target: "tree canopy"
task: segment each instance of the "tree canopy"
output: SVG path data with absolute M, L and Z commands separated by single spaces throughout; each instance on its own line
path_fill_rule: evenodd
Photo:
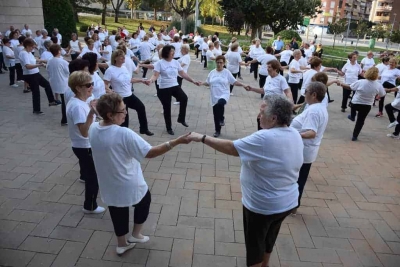
M 348 24 L 347 19 L 343 18 L 344 19 L 336 20 L 336 21 L 332 23 L 328 22 L 328 28 L 329 32 L 333 34 L 334 36 L 333 48 L 334 46 L 335 48 L 336 35 L 339 34 L 344 33 L 342 32 L 346 31 L 347 27 Z
M 181 16 L 181 29 L 184 34 L 185 34 L 186 25 L 188 16 L 195 13 L 196 1 L 197 0 L 168 0 L 168 2 L 172 9 Z M 199 6 L 202 4 L 203 0 L 199 0 Z

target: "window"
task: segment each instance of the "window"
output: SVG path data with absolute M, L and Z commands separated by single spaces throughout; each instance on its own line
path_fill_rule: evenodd
M 322 2 L 322 7 L 326 7 L 326 2 Z
M 321 19 L 320 17 L 320 23 L 324 23 L 325 19 L 323 16 Z
M 334 9 L 332 9 L 330 11 L 329 10 L 330 16 L 334 16 Z
M 333 19 L 331 16 L 329 19 L 328 17 L 328 22 L 331 23 L 332 23 Z
M 333 1 L 331 1 L 330 6 L 330 8 L 334 8 L 335 6 L 335 2 Z

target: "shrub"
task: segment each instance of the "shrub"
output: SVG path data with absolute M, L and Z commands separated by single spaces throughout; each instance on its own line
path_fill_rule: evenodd
M 42 0 L 43 8 L 44 21 L 44 25 L 50 36 L 52 33 L 54 28 L 58 28 L 59 32 L 63 36 L 62 41 L 62 46 L 65 47 L 68 45 L 72 33 L 76 32 L 76 24 L 73 18 L 73 10 L 69 0 Z
M 87 31 L 89 26 L 87 25 L 82 25 L 81 27 L 80 25 L 79 31 L 82 32 L 86 33 Z
M 275 35 L 277 38 L 277 36 L 281 36 L 282 39 L 285 40 L 285 44 L 287 39 L 288 41 L 289 39 L 289 43 L 290 42 L 292 38 L 296 38 L 298 43 L 299 42 L 303 41 L 299 34 L 295 31 L 291 30 L 283 30 Z

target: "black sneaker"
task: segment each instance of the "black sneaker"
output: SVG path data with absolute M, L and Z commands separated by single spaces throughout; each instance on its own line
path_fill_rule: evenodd
M 220 132 L 216 132 L 212 135 L 216 138 L 220 136 Z
M 41 111 L 33 111 L 33 114 L 38 115 L 43 115 L 45 114 Z

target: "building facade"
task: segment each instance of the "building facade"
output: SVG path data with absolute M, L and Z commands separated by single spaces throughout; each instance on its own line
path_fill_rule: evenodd
M 400 1 L 398 0 L 374 0 L 372 6 L 372 8 L 369 20 L 375 23 L 381 23 L 391 25 L 395 24 L 394 25 L 397 30 L 399 24 L 396 22 L 396 18 L 398 22 L 400 19 Z M 396 16 L 399 15 L 399 17 Z
M 29 25 L 33 33 L 36 30 L 45 28 L 44 27 L 43 11 L 42 4 L 42 0 L 0 0 L 0 32 L 4 33 L 5 31 L 9 29 L 10 25 L 13 25 L 15 29 L 23 29 L 25 23 Z

